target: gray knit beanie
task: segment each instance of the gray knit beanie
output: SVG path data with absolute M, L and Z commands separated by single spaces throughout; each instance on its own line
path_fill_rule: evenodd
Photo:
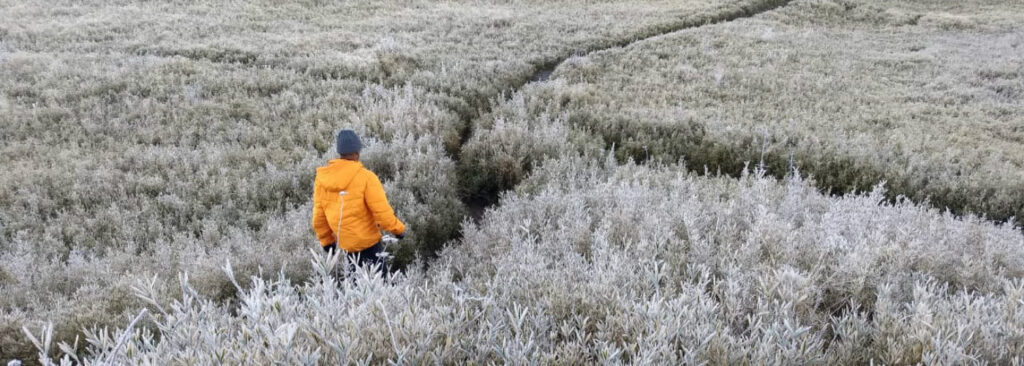
M 341 130 L 338 134 L 336 140 L 336 147 L 339 155 L 343 155 L 360 152 L 362 145 L 360 139 L 353 130 Z

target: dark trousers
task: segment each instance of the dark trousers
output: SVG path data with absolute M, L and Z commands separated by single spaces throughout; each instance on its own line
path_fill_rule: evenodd
M 365 267 L 376 266 L 384 273 L 388 273 L 387 261 L 382 257 L 377 255 L 384 253 L 384 247 L 383 242 L 379 242 L 368 248 L 358 252 L 346 253 L 346 265 L 350 270 L 354 269 L 352 264 L 356 263 L 361 266 L 367 266 Z M 337 249 L 337 244 L 333 244 L 322 248 L 328 253 L 333 254 Z
M 378 255 L 384 253 L 384 246 L 382 242 L 379 242 L 372 246 L 359 252 L 351 253 L 347 253 L 347 257 L 350 263 L 357 263 L 362 266 L 372 266 L 377 265 L 387 274 L 386 260 Z

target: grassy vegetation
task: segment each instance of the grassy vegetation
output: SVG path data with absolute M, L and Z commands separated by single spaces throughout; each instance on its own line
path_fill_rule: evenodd
M 1019 2 L 994 1 L 962 2 L 798 1 L 785 8 L 748 19 L 679 32 L 631 45 L 568 60 L 554 72 L 555 81 L 528 89 L 505 109 L 520 109 L 492 119 L 514 115 L 528 125 L 551 130 L 547 119 L 554 115 L 569 129 L 589 132 L 608 146 L 615 146 L 620 158 L 676 160 L 683 157 L 692 168 L 739 174 L 747 162 L 763 162 L 770 173 L 782 177 L 792 164 L 834 192 L 864 191 L 884 179 L 892 197 L 903 195 L 960 213 L 983 214 L 998 220 L 1024 216 L 1024 98 L 1024 70 L 1018 60 L 1024 57 L 1023 8 Z M 513 154 L 525 167 L 543 154 L 527 151 Z M 483 130 L 477 142 L 481 154 L 494 144 Z M 517 171 L 502 188 L 510 188 L 523 175 Z M 501 165 L 487 161 L 474 164 L 474 168 Z M 502 165 L 502 172 L 516 171 Z M 480 123 L 486 131 L 490 122 Z

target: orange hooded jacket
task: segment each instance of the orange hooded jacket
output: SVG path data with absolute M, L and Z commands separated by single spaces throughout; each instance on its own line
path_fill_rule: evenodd
M 322 246 L 337 242 L 339 247 L 349 253 L 361 251 L 374 245 L 381 240 L 381 228 L 396 235 L 403 235 L 406 227 L 395 215 L 387 200 L 385 192 L 379 178 L 357 161 L 334 159 L 326 166 L 318 168 L 314 185 L 312 226 Z

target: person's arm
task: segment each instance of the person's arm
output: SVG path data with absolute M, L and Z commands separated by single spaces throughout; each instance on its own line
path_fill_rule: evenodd
M 393 209 L 388 202 L 383 186 L 379 179 L 375 174 L 371 174 L 367 182 L 365 193 L 365 201 L 372 214 L 375 221 L 381 229 L 400 236 L 405 234 L 405 226 L 395 215 Z
M 327 220 L 324 208 L 322 205 L 324 197 L 319 180 L 318 176 L 314 183 L 313 206 L 312 226 L 322 247 L 328 246 L 335 242 L 335 238 Z

